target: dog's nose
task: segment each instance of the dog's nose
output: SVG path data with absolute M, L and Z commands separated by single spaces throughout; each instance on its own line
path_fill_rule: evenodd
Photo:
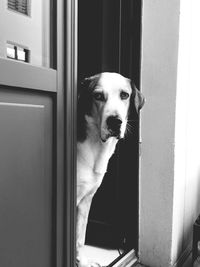
M 122 123 L 122 122 L 121 118 L 120 120 L 118 116 L 110 116 L 108 117 L 106 122 L 107 122 L 108 129 L 118 134 L 119 131 Z

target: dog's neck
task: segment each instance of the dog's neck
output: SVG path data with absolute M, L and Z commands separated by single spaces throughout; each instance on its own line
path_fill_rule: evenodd
M 102 175 L 106 172 L 107 168 L 108 162 L 113 153 L 114 153 L 116 145 L 118 141 L 115 137 L 110 137 L 106 142 L 102 142 L 100 138 L 99 132 L 97 126 L 93 123 L 87 121 L 87 138 L 82 142 L 78 142 L 77 147 L 78 153 L 78 161 L 82 163 L 86 168 L 90 168 L 94 172 L 98 174 L 102 174 Z

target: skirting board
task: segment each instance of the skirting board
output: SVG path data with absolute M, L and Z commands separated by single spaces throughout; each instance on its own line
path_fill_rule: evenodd
M 112 263 L 107 267 L 130 267 L 134 265 L 137 261 L 138 260 L 135 254 L 135 250 L 133 248 L 132 250 L 123 256 L 124 255 L 122 255 Z

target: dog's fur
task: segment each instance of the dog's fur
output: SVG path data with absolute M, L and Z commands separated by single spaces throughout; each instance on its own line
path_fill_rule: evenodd
M 125 134 L 129 108 L 131 100 L 133 98 L 137 113 L 144 103 L 144 98 L 140 92 L 133 86 L 131 86 L 130 80 L 117 73 L 102 73 L 85 79 L 81 84 L 78 101 L 78 116 L 77 131 L 78 129 L 77 144 L 77 238 L 76 242 L 77 250 L 77 267 L 86 267 L 99 266 L 98 264 L 89 262 L 85 257 L 83 251 L 85 240 L 86 231 L 88 216 L 93 196 L 101 184 L 102 180 L 107 169 L 108 162 L 115 150 L 116 145 L 119 139 L 123 138 Z

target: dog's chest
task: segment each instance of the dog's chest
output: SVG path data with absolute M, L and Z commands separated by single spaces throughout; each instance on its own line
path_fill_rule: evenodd
M 114 152 L 117 141 L 115 139 L 111 139 L 106 144 L 100 143 L 102 142 L 93 143 L 88 140 L 82 143 L 78 143 L 77 146 L 77 183 L 81 182 L 100 183 L 107 169 L 108 162 L 110 158 Z

